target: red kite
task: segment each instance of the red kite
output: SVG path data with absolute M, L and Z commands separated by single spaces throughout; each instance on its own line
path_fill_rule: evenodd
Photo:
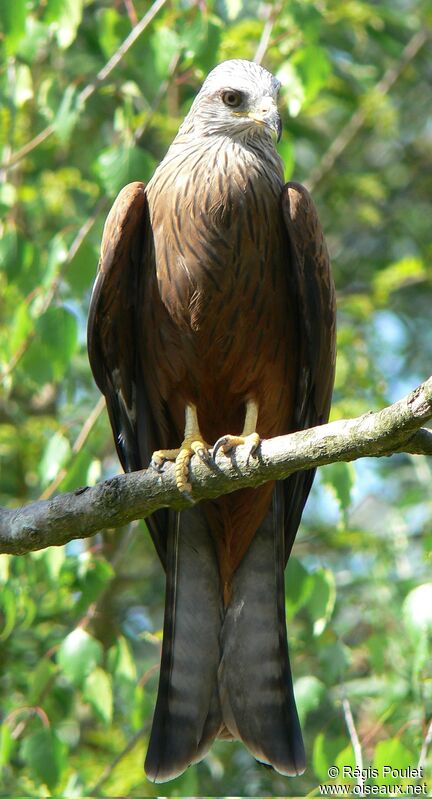
M 296 182 L 284 185 L 282 164 L 274 146 L 282 128 L 277 107 L 279 81 L 260 65 L 238 59 L 217 65 L 205 81 L 168 152 L 147 187 L 138 181 L 123 188 L 115 202 L 104 227 L 100 262 L 91 302 L 88 334 L 89 358 L 96 382 L 104 394 L 120 461 L 127 472 L 175 460 L 178 489 L 189 494 L 188 465 L 194 453 L 208 463 L 212 444 L 226 453 L 245 442 L 253 456 L 261 439 L 284 434 L 327 422 L 334 376 L 335 348 L 335 302 L 327 250 L 315 207 L 306 189 Z M 149 779 L 159 782 L 173 778 L 204 756 L 215 737 L 241 739 L 255 758 L 287 776 L 304 771 L 304 748 L 294 698 L 287 645 L 284 602 L 284 571 L 313 479 L 313 471 L 298 473 L 283 481 L 236 492 L 178 513 L 168 508 L 157 512 L 148 520 L 153 540 L 167 574 L 165 618 L 159 690 L 145 767 Z

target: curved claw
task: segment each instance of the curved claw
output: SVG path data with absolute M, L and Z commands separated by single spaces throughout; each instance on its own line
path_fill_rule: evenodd
M 256 453 L 260 445 L 260 439 L 258 435 L 255 440 L 255 437 L 251 445 L 247 460 L 248 462 L 249 458 L 255 456 Z
M 199 458 L 205 465 L 209 465 L 211 461 L 211 457 L 209 452 L 208 449 L 207 449 L 203 447 L 196 450 L 195 449 L 195 453 Z
M 217 453 L 221 448 L 225 455 L 232 447 L 230 447 L 227 449 L 225 448 L 227 444 L 229 444 L 230 439 L 230 435 L 226 435 L 219 438 L 214 445 L 212 451 L 211 458 L 213 462 L 215 462 Z
M 258 434 L 255 432 L 250 434 L 237 436 L 228 434 L 218 439 L 213 448 L 212 455 L 213 463 L 220 448 L 226 454 L 238 446 L 245 446 L 250 445 L 247 461 L 252 456 L 254 456 L 260 444 L 260 439 Z
M 150 468 L 154 469 L 159 474 L 163 471 L 163 467 L 166 461 L 167 460 L 164 460 L 158 461 L 152 458 L 150 462 Z

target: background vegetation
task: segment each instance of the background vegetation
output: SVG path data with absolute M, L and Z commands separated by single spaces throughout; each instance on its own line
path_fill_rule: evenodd
M 333 418 L 353 416 L 396 399 L 431 373 L 431 258 L 432 52 L 426 33 L 432 14 L 428 0 L 292 0 L 265 4 L 254 0 L 158 0 L 160 8 L 133 46 L 95 81 L 96 77 L 150 7 L 142 0 L 1 0 L 0 208 L 0 504 L 12 506 L 103 479 L 119 471 L 106 415 L 90 374 L 85 347 L 86 316 L 104 218 L 117 191 L 130 179 L 148 179 L 164 154 L 207 71 L 219 61 L 232 57 L 259 58 L 282 79 L 284 134 L 280 147 L 288 176 L 307 182 L 313 191 L 330 247 L 338 292 L 339 350 Z M 432 756 L 426 752 L 432 733 L 432 695 L 431 464 L 426 458 L 400 455 L 388 459 L 330 466 L 320 471 L 287 572 L 287 606 L 292 660 L 308 758 L 306 775 L 289 781 L 257 765 L 240 744 L 217 743 L 205 761 L 162 789 L 165 795 L 306 795 L 327 779 L 327 766 L 358 763 L 361 751 L 364 765 L 416 766 L 421 760 L 432 788 Z M 157 795 L 157 789 L 144 779 L 142 765 L 155 700 L 163 607 L 163 574 L 142 522 L 125 529 L 23 557 L 0 556 L 0 792 L 9 796 Z

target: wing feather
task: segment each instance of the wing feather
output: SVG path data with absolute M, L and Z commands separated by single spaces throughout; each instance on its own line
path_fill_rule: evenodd
M 99 264 L 90 304 L 88 324 L 88 351 L 90 363 L 97 385 L 106 398 L 107 407 L 119 458 L 125 471 L 137 470 L 142 466 L 137 444 L 136 427 L 137 397 L 137 378 L 136 373 L 137 347 L 135 306 L 146 225 L 147 204 L 144 183 L 134 182 L 126 186 L 119 194 L 111 209 L 104 226 Z
M 335 292 L 328 252 L 316 208 L 307 189 L 297 182 L 290 182 L 284 187 L 282 197 L 282 210 L 289 241 L 289 262 L 295 283 L 298 300 L 298 373 L 296 385 L 294 428 L 298 430 L 324 423 L 328 420 L 334 380 L 336 349 L 336 315 Z M 303 509 L 313 481 L 315 470 L 297 473 L 284 482 L 285 504 L 285 557 L 287 561 L 294 540 Z
M 147 278 L 154 267 L 152 233 L 144 182 L 132 182 L 122 189 L 111 208 L 104 227 L 98 271 L 91 298 L 88 323 L 88 354 L 95 380 L 105 399 L 119 459 L 125 471 L 138 470 L 148 465 L 150 455 L 159 444 L 155 423 L 142 366 L 143 294 Z M 146 520 L 162 564 L 166 565 L 166 534 L 169 510 L 161 509 Z

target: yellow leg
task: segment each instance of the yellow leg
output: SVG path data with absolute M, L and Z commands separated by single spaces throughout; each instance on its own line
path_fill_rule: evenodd
M 218 451 L 221 450 L 225 454 L 238 445 L 245 445 L 249 447 L 249 456 L 253 455 L 256 451 L 260 443 L 260 439 L 256 430 L 258 415 L 258 403 L 251 399 L 247 401 L 245 419 L 242 435 L 238 436 L 228 434 L 218 439 L 213 448 L 212 456 L 214 461 Z
M 186 406 L 184 439 L 179 449 L 163 450 L 158 450 L 153 453 L 151 464 L 159 471 L 166 461 L 174 461 L 175 465 L 175 476 L 177 486 L 180 492 L 189 495 L 191 494 L 192 487 L 188 479 L 189 465 L 192 457 L 195 453 L 203 462 L 208 463 L 210 459 L 208 451 L 208 446 L 203 440 L 199 428 L 196 407 L 192 404 Z

